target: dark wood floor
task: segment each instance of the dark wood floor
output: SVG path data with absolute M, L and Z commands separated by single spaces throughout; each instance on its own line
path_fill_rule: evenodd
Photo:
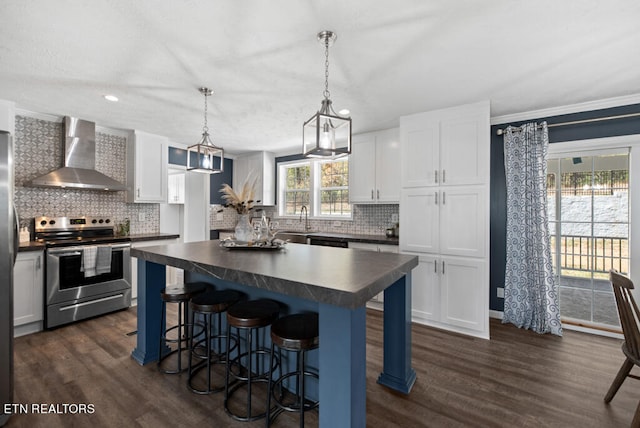
M 461 336 L 418 325 L 413 326 L 413 364 L 419 378 L 410 395 L 402 396 L 376 384 L 382 361 L 382 320 L 379 312 L 369 310 L 367 317 L 367 426 L 372 427 L 625 427 L 629 425 L 640 396 L 640 383 L 628 378 L 610 405 L 603 404 L 603 397 L 623 360 L 619 340 L 566 331 L 564 337 L 542 336 L 491 320 L 491 341 Z M 136 338 L 125 334 L 135 330 L 135 308 L 53 330 L 18 338 L 15 342 L 15 402 L 23 404 L 91 403 L 96 410 L 92 415 L 18 414 L 11 417 L 8 427 L 176 427 L 180 426 L 241 427 L 263 426 L 264 422 L 242 423 L 233 421 L 222 411 L 222 395 L 198 396 L 185 389 L 185 375 L 160 375 L 153 364 L 141 368 L 130 356 Z M 276 426 L 295 426 L 296 418 L 280 419 Z M 317 414 L 311 417 L 317 426 Z

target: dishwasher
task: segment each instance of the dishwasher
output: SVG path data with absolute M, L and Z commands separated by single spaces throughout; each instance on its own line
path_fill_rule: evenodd
M 348 240 L 341 238 L 333 238 L 325 237 L 309 236 L 310 245 L 328 246 L 333 247 L 348 248 Z

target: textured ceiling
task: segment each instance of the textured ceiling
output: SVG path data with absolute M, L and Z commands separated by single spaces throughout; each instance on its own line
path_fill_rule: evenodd
M 0 5 L 0 99 L 15 101 L 17 107 L 35 112 L 75 116 L 97 122 L 99 126 L 142 130 L 167 136 L 178 143 L 193 144 L 199 139 L 203 122 L 203 97 L 196 89 L 203 85 L 215 89 L 209 101 L 209 128 L 215 142 L 231 154 L 248 150 L 295 151 L 301 144 L 302 123 L 319 109 L 324 83 L 324 51 L 315 34 L 324 29 L 336 31 L 339 40 L 330 48 L 330 90 L 335 109 L 350 108 L 355 133 L 397 126 L 398 116 L 488 99 L 495 116 L 640 93 L 640 3 L 636 0 L 488 0 L 429 1 L 421 0 L 181 0 L 1 0 Z M 105 94 L 116 94 L 121 100 L 112 104 L 101 97 Z

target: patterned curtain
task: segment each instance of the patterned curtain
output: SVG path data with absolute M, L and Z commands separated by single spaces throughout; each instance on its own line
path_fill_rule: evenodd
M 504 136 L 504 150 L 507 190 L 507 256 L 505 278 L 505 299 L 503 323 L 512 323 L 520 328 L 530 329 L 538 333 L 550 333 L 562 336 L 559 308 L 558 291 L 553 271 L 548 227 L 546 181 L 547 168 L 548 132 L 546 121 L 541 124 L 529 123 L 519 128 L 508 127 Z

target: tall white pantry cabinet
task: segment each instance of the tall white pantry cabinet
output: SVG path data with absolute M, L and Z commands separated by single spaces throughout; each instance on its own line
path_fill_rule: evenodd
M 412 271 L 412 318 L 417 322 L 481 338 L 489 338 L 489 195 L 490 173 L 490 101 L 400 117 L 401 164 L 400 251 L 419 256 L 419 265 Z

